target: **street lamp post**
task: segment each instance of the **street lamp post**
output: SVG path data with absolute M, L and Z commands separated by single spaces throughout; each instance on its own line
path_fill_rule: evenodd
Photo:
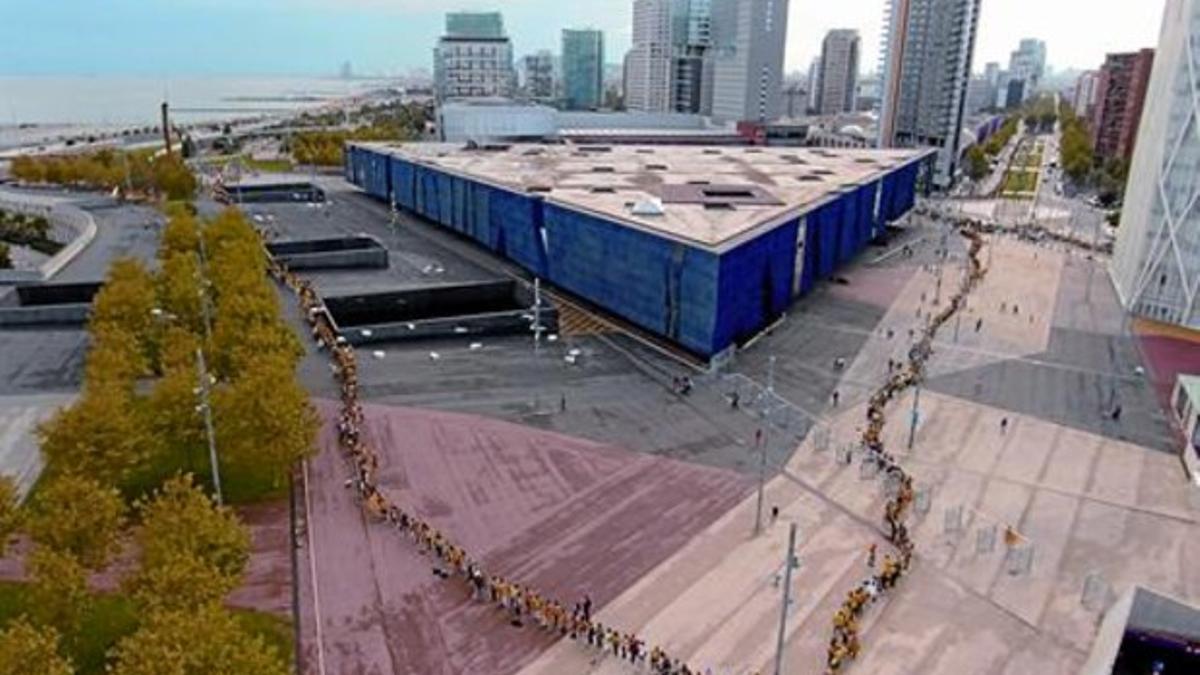
M 913 448 L 919 416 L 919 407 L 920 385 L 919 383 L 915 385 L 913 403 L 911 412 L 910 431 L 907 446 L 910 450 Z
M 755 537 L 762 532 L 762 513 L 763 509 L 765 476 L 766 469 L 767 437 L 765 429 L 768 421 L 768 413 L 764 410 L 762 417 L 763 424 L 756 436 L 756 442 L 758 446 L 759 454 L 758 481 L 754 533 Z
M 210 398 L 211 386 L 214 381 L 209 372 L 202 348 L 197 347 L 195 354 L 196 358 L 198 381 L 199 386 L 194 389 L 194 393 L 200 397 L 200 403 L 196 409 L 203 415 L 214 489 L 214 500 L 219 505 L 223 505 L 223 493 L 220 480 L 219 466 Z M 150 313 L 157 319 L 164 321 L 175 321 L 178 317 L 159 308 L 153 308 Z M 205 303 L 205 322 L 206 332 L 210 331 L 208 324 L 207 306 Z
M 774 669 L 774 675 L 783 675 L 783 652 L 786 634 L 786 626 L 789 607 L 791 600 L 790 596 L 792 573 L 793 569 L 798 566 L 798 561 L 795 555 L 795 547 L 797 535 L 797 525 L 794 521 L 790 524 L 789 535 L 789 540 L 784 567 L 784 576 L 780 619 L 777 636 L 777 640 Z
M 204 417 L 210 462 L 213 480 L 215 501 L 218 506 L 223 505 L 223 493 L 221 485 L 218 460 L 210 399 L 210 387 L 212 381 L 208 371 L 202 348 L 197 348 L 196 353 L 198 373 L 200 384 L 199 390 L 201 401 L 200 407 Z

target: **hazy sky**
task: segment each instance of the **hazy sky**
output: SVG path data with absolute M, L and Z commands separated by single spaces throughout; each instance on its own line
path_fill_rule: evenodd
M 558 50 L 559 29 L 588 25 L 606 30 L 608 62 L 618 63 L 629 43 L 632 0 L 0 0 L 0 74 L 318 74 L 335 72 L 342 61 L 351 60 L 358 73 L 403 71 L 430 67 L 431 48 L 442 27 L 444 12 L 457 9 L 501 9 L 518 56 L 544 48 Z M 1156 44 L 1164 0 L 984 0 L 975 59 L 977 71 L 989 60 L 1005 62 L 1020 37 L 1037 37 L 1048 42 L 1049 62 L 1057 68 L 1097 66 L 1106 52 L 1130 50 Z M 869 69 L 877 62 L 884 0 L 790 0 L 787 69 L 804 70 L 817 50 L 826 29 L 856 27 L 863 35 L 864 68 Z

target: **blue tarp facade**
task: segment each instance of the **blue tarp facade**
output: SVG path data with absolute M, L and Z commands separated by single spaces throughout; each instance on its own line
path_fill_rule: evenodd
M 534 274 L 699 355 L 709 357 L 753 336 L 785 311 L 798 294 L 805 293 L 863 250 L 888 222 L 904 214 L 913 204 L 918 163 L 903 167 L 879 181 L 848 189 L 813 211 L 783 223 L 721 253 L 669 239 L 544 199 L 541 194 L 515 192 L 361 147 L 351 146 L 346 154 L 348 179 L 371 195 L 458 232 Z M 805 257 L 797 267 L 797 252 Z M 803 225 L 803 241 L 797 240 Z

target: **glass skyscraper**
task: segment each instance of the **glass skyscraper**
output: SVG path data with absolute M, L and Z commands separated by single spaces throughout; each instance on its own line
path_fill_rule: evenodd
M 603 103 L 603 81 L 604 55 L 603 32 L 592 29 L 563 29 L 562 34 L 562 68 L 564 107 L 570 110 L 591 110 L 600 108 Z

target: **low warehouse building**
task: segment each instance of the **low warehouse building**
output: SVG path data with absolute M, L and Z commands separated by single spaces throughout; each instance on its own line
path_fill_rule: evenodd
M 529 145 L 467 147 L 447 144 L 352 143 L 346 148 L 346 178 L 375 197 L 463 234 L 534 274 L 706 359 L 749 339 L 778 318 L 792 302 L 857 254 L 890 223 L 912 209 L 918 178 L 932 153 L 926 150 L 830 150 L 822 149 Z

